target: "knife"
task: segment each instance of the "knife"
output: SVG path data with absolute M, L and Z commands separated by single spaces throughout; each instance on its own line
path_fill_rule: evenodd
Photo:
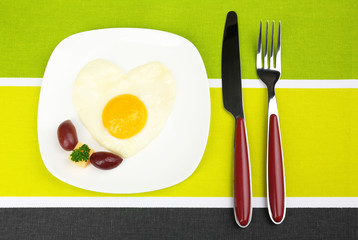
M 249 150 L 247 140 L 246 126 L 244 116 L 242 93 L 242 85 L 239 47 L 238 26 L 236 13 L 232 11 L 227 14 L 227 15 L 223 40 L 222 55 L 222 85 L 223 101 L 225 109 L 232 114 L 235 118 L 236 123 L 235 128 L 234 159 L 234 187 L 233 191 L 234 201 L 234 214 L 236 222 L 240 227 L 244 228 L 248 226 L 252 217 L 252 200 L 251 177 Z

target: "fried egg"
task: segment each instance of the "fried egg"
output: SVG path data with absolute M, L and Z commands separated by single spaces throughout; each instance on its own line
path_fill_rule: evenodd
M 127 74 L 116 65 L 108 61 L 101 59 L 97 59 L 87 64 L 79 73 L 74 82 L 73 89 L 73 103 L 81 121 L 88 130 L 94 139 L 107 149 L 119 155 L 123 158 L 128 158 L 136 154 L 150 143 L 153 139 L 157 137 L 163 128 L 172 110 L 176 94 L 176 89 L 174 80 L 171 72 L 166 66 L 159 62 L 151 62 L 133 69 Z

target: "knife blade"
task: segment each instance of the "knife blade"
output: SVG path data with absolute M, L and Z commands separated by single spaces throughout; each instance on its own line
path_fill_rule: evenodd
M 240 59 L 239 41 L 237 15 L 233 10 L 227 14 L 224 33 L 222 51 L 222 85 L 223 101 L 225 109 L 232 114 L 235 118 L 236 123 L 235 128 L 234 159 L 234 188 L 233 192 L 234 200 L 234 214 L 236 222 L 240 227 L 245 228 L 250 224 L 252 216 L 252 200 L 251 177 L 249 150 L 247 140 L 246 126 L 244 116 L 242 93 L 242 85 Z
M 222 86 L 224 107 L 236 118 L 240 117 L 244 118 L 242 95 L 241 71 L 240 62 L 239 42 L 237 16 L 235 12 L 229 12 L 227 16 L 225 27 L 223 42 L 222 53 Z

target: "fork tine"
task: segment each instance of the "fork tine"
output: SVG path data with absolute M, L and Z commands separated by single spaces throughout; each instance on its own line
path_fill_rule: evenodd
M 281 22 L 279 21 L 278 35 L 277 39 L 276 56 L 276 70 L 281 71 Z
M 264 61 L 264 69 L 267 69 L 268 67 L 268 55 L 267 57 L 268 53 L 268 20 L 266 23 L 266 34 L 265 38 L 266 36 L 265 40 Z
M 272 23 L 272 29 L 271 42 L 270 53 L 269 64 L 269 68 L 274 68 L 273 61 L 274 44 L 274 20 Z
M 262 48 L 262 43 L 261 39 L 262 33 L 261 35 L 262 31 L 262 20 L 260 23 L 260 28 L 258 41 L 258 45 L 256 61 L 256 68 L 258 69 L 262 68 L 262 54 L 261 56 Z

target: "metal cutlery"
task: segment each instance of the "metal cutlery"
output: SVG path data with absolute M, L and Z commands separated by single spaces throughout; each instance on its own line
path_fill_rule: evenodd
M 270 56 L 268 58 L 268 20 L 266 26 L 265 52 L 262 54 L 262 21 L 260 24 L 256 62 L 257 73 L 260 79 L 266 84 L 268 91 L 268 122 L 267 145 L 267 159 L 266 172 L 268 209 L 271 220 L 276 224 L 282 223 L 285 217 L 286 211 L 286 203 L 284 163 L 281 141 L 277 102 L 275 92 L 275 86 L 281 75 L 281 22 L 279 22 L 275 62 L 274 66 L 274 22 L 272 23 L 271 46 Z
M 234 214 L 236 222 L 240 227 L 244 228 L 248 226 L 251 220 L 252 214 L 252 199 L 251 176 L 249 152 L 243 106 L 242 95 L 241 68 L 240 63 L 239 42 L 237 16 L 235 12 L 232 11 L 227 14 L 222 50 L 222 86 L 224 107 L 235 117 L 236 123 L 234 153 L 234 208 Z

